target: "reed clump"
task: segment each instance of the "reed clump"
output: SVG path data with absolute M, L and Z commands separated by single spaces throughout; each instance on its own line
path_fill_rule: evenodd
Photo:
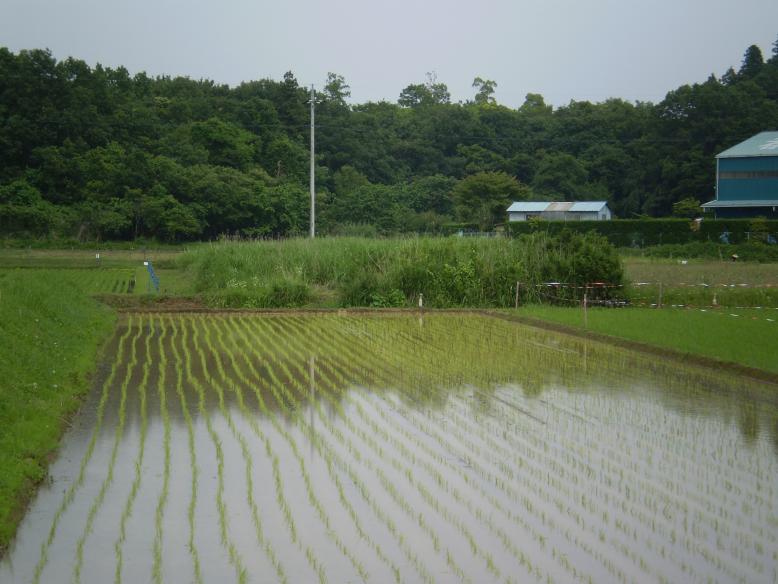
M 536 233 L 514 239 L 502 238 L 479 239 L 418 237 L 398 239 L 333 238 L 260 242 L 220 242 L 198 247 L 184 254 L 179 261 L 201 296 L 210 306 L 260 308 L 314 306 L 413 306 L 423 294 L 424 305 L 432 307 L 489 307 L 514 305 L 516 282 L 522 282 L 522 302 L 539 300 L 538 284 L 551 281 L 580 285 L 592 282 L 623 283 L 623 269 L 616 250 L 603 238 L 593 233 L 583 235 L 564 232 L 558 236 Z

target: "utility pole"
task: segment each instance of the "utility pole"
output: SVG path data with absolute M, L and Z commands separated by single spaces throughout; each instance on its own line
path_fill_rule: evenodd
M 315 238 L 315 161 L 314 157 L 315 151 L 314 125 L 315 109 L 315 95 L 314 86 L 311 84 L 310 101 L 310 187 L 310 239 Z

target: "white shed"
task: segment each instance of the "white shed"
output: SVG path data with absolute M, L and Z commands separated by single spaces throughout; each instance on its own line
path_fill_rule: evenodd
M 612 214 L 605 201 L 556 202 L 521 202 L 513 202 L 507 210 L 510 222 L 523 221 L 536 217 L 546 220 L 570 221 L 589 220 L 612 220 Z

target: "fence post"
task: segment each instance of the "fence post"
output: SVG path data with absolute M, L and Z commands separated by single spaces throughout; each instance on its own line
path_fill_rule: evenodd
M 583 300 L 583 306 L 584 324 L 584 328 L 588 330 L 588 309 L 587 311 L 588 297 L 586 290 L 584 293 Z
M 663 296 L 663 283 L 659 281 L 659 293 L 657 305 L 657 308 L 662 308 Z
M 519 305 L 519 294 L 520 282 L 518 281 L 516 282 L 515 299 L 515 309 L 517 309 Z

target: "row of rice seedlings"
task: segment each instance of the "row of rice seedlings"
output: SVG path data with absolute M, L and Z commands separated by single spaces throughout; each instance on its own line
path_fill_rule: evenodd
M 268 557 L 273 565 L 280 582 L 284 583 L 288 582 L 288 578 L 284 569 L 280 561 L 264 531 L 256 502 L 254 496 L 253 470 L 252 463 L 250 458 L 244 457 L 246 462 L 247 498 L 252 516 L 252 521 L 254 526 L 258 544 L 264 549 Z M 271 449 L 268 439 L 261 431 L 254 417 L 250 415 L 248 408 L 245 403 L 242 392 L 238 389 L 236 392 L 236 397 L 240 410 L 245 412 L 250 422 L 255 433 L 265 445 L 266 451 L 270 451 Z M 270 416 L 262 402 L 262 410 Z M 232 354 L 230 352 L 230 358 L 234 358 Z M 241 446 L 245 447 L 245 440 Z M 275 421 L 275 417 L 270 419 Z
M 277 428 L 286 439 L 300 467 L 309 501 L 316 511 L 328 534 L 342 554 L 350 561 L 352 565 L 365 581 L 367 574 L 363 566 L 343 543 L 339 536 L 333 530 L 329 519 L 315 494 L 304 460 L 300 454 L 296 442 L 284 428 Z M 299 417 L 299 407 L 295 399 L 291 394 L 283 396 L 277 392 L 276 387 L 284 387 L 275 376 L 273 370 L 269 369 L 271 378 L 270 389 L 284 410 L 288 401 L 289 406 L 286 412 L 291 415 L 294 411 L 293 420 Z M 312 566 L 317 572 L 321 582 L 326 579 L 322 564 L 310 546 L 305 546 L 305 554 Z M 287 512 L 291 512 L 287 506 Z
M 546 510 L 541 512 L 541 517 L 551 530 L 564 534 L 569 543 L 575 547 L 593 547 L 587 542 L 593 542 L 597 546 L 597 537 L 592 528 L 588 528 L 590 535 L 577 536 L 568 529 L 563 529 L 555 524 L 551 518 L 555 507 L 560 517 L 569 516 L 580 530 L 588 530 L 578 512 L 570 508 L 566 501 L 573 500 L 570 489 L 561 481 L 549 473 L 548 469 L 538 468 L 531 479 L 525 472 L 533 467 L 528 465 L 526 460 L 516 458 L 512 449 L 503 449 L 500 442 L 492 440 L 478 421 L 469 419 L 468 415 L 458 416 L 455 410 L 451 409 L 452 401 L 446 411 L 448 416 L 455 416 L 456 422 L 450 425 L 447 432 L 457 438 L 467 450 L 473 452 L 480 465 L 489 463 L 495 475 L 505 477 L 500 480 L 507 484 L 511 484 L 520 479 L 526 488 L 535 494 L 535 504 L 541 501 L 541 509 L 545 504 Z M 591 550 L 607 569 L 612 562 L 604 551 Z M 572 566 L 568 566 L 563 563 L 563 567 L 573 569 L 575 577 L 580 577 L 579 570 Z M 515 466 L 524 470 L 520 475 L 516 475 L 511 469 Z M 408 350 L 408 359 L 413 358 L 415 351 Z M 478 446 L 475 437 L 484 442 L 484 446 Z M 508 465 L 504 461 L 513 459 L 513 465 Z M 552 554 L 557 553 L 552 548 Z M 639 559 L 636 564 L 641 565 Z
M 303 423 L 298 425 L 308 439 L 315 447 L 326 464 L 329 476 L 335 484 L 339 496 L 339 500 L 351 519 L 357 532 L 362 540 L 368 543 L 381 561 L 391 569 L 396 582 L 400 582 L 400 574 L 399 567 L 387 557 L 381 548 L 366 532 L 353 506 L 345 495 L 343 485 L 334 468 L 332 456 L 327 456 L 318 434 L 312 433 L 310 427 Z M 239 346 L 235 344 L 235 350 L 228 353 L 233 362 L 234 367 L 237 372 L 241 368 L 233 361 L 236 353 L 240 355 L 245 366 L 249 371 L 250 379 L 262 379 L 245 350 L 240 350 Z M 254 343 L 247 336 L 245 330 L 236 323 L 236 319 L 224 319 L 224 326 L 232 333 L 233 343 L 235 335 L 239 336 L 245 343 L 244 347 L 253 347 Z M 279 430 L 283 429 L 278 423 L 277 417 L 268 411 L 261 394 L 254 385 L 254 390 L 261 410 Z M 252 387 L 248 377 L 242 377 L 247 387 Z M 257 423 L 252 416 L 253 424 Z M 242 396 L 238 397 L 242 402 Z M 284 431 L 285 436 L 289 434 Z
M 508 533 L 493 521 L 492 516 L 496 512 L 498 516 L 507 517 L 506 509 L 494 498 L 485 491 L 480 481 L 475 481 L 457 465 L 453 464 L 436 451 L 420 440 L 417 433 L 412 433 L 399 424 L 395 418 L 387 414 L 387 410 L 398 413 L 385 399 L 380 407 L 360 393 L 354 401 L 359 408 L 371 407 L 382 420 L 381 433 L 401 450 L 402 454 L 415 465 L 421 466 L 435 481 L 439 486 L 451 494 L 468 512 L 475 520 L 484 524 L 498 538 L 505 549 L 539 582 L 547 579 L 542 575 L 538 566 L 533 564 L 528 554 L 517 547 Z M 449 486 L 455 476 L 483 501 L 487 501 L 493 508 L 487 508 L 475 502 L 473 498 L 464 494 L 455 486 Z M 413 445 L 412 451 L 395 437 L 389 438 L 387 428 L 402 436 L 405 442 Z M 537 534 L 536 530 L 525 522 L 521 526 L 523 531 Z M 446 472 L 445 477 L 442 470 Z
M 84 483 L 87 467 L 95 449 L 97 438 L 102 429 L 105 407 L 111 388 L 119 370 L 124 361 L 125 345 L 132 330 L 133 317 L 129 317 L 127 326 L 119 339 L 116 358 L 112 363 L 110 371 L 102 385 L 101 394 L 96 413 L 96 420 L 85 452 L 79 466 L 79 471 L 75 481 L 70 486 L 65 493 L 62 500 L 55 513 L 46 539 L 41 544 L 40 556 L 36 564 L 33 577 L 32 584 L 39 584 L 42 572 L 48 562 L 48 551 L 56 535 L 60 520 L 74 499 L 77 491 Z
M 305 461 L 299 450 L 297 443 L 284 427 L 282 434 L 287 441 L 298 463 L 304 482 L 309 501 L 316 511 L 330 538 L 342 554 L 347 557 L 354 568 L 364 581 L 368 579 L 369 575 L 362 564 L 354 555 L 343 542 L 339 535 L 332 527 L 329 517 L 319 499 L 316 495 L 312 483 L 310 475 L 305 465 Z M 214 322 L 221 346 L 226 348 L 223 332 L 218 322 Z M 234 357 L 233 352 L 228 352 L 234 370 L 238 372 L 238 367 Z
M 405 344 L 399 343 L 393 343 L 391 346 L 393 352 L 397 352 L 401 348 L 405 348 L 406 342 Z M 533 506 L 526 497 L 522 501 L 527 509 L 527 511 L 533 511 Z M 541 512 L 540 518 L 544 524 L 548 522 L 546 516 Z M 568 568 L 574 569 L 575 571 L 572 575 L 577 578 L 581 575 L 577 573 L 578 571 L 573 568 L 568 566 Z M 511 481 L 504 481 L 503 479 L 502 483 L 507 485 Z M 452 431 L 447 426 L 447 431 Z M 553 529 L 553 526 L 549 526 L 550 529 Z
M 634 471 L 634 480 L 627 483 L 635 487 L 631 494 L 629 488 L 626 493 L 620 490 L 608 496 L 608 486 L 599 481 L 592 481 L 591 476 L 593 471 L 589 466 L 587 472 L 568 472 L 564 481 L 578 484 L 577 475 L 583 483 L 579 489 L 584 493 L 589 493 L 595 499 L 603 494 L 607 503 L 608 499 L 630 501 L 639 497 L 640 507 L 629 506 L 627 512 L 630 517 L 637 518 L 642 525 L 653 533 L 660 533 L 663 541 L 670 541 L 670 525 L 656 519 L 668 505 L 675 505 L 672 493 L 653 495 L 654 485 L 647 484 L 645 477 L 651 476 L 651 465 L 647 468 L 640 468 Z M 571 467 L 578 467 L 581 463 L 574 451 L 577 445 L 571 440 L 557 446 L 558 454 Z M 705 501 L 694 514 L 719 535 L 719 519 L 710 515 L 707 511 L 708 505 Z M 591 444 L 584 444 L 580 446 L 586 449 L 588 458 L 597 453 L 597 444 L 604 442 L 605 435 L 593 437 Z M 683 472 L 671 473 L 669 467 L 664 474 L 677 474 L 684 479 L 683 483 L 688 483 L 687 488 L 693 490 L 697 488 Z M 613 466 L 612 458 L 621 456 L 618 452 L 613 455 L 604 455 L 600 465 Z M 666 563 L 664 545 L 655 546 L 649 539 L 647 543 L 650 549 L 656 547 L 656 553 L 660 554 Z M 648 452 L 648 460 L 662 458 L 651 453 L 652 449 L 643 444 L 638 443 L 644 452 Z M 623 471 L 628 465 L 619 466 L 618 461 L 613 470 L 624 476 Z M 621 529 L 629 535 L 634 529 L 621 525 Z M 529 433 L 525 439 L 533 441 L 537 438 Z M 690 509 L 680 510 L 686 514 L 693 513 Z M 582 504 L 586 501 L 592 502 L 592 497 L 582 500 Z M 565 432 L 557 432 L 556 436 L 564 436 Z M 705 555 L 710 555 L 704 548 L 701 553 Z M 713 564 L 721 563 L 719 559 L 714 559 Z M 659 425 L 662 420 L 657 420 L 654 424 Z M 565 473 L 565 468 L 561 468 L 560 473 Z M 674 459 L 667 463 L 673 465 Z M 610 430 L 602 429 L 604 433 Z M 706 535 L 700 539 L 707 539 Z
M 436 551 L 441 554 L 442 548 L 440 538 L 428 523 L 422 514 L 416 514 L 404 498 L 400 495 L 400 491 L 383 469 L 372 462 L 371 457 L 361 456 L 364 465 L 377 476 L 384 489 L 409 517 L 415 517 L 419 526 L 430 538 Z M 326 391 L 322 394 L 341 415 L 344 423 L 354 435 L 359 436 L 362 441 L 367 443 L 383 462 L 388 458 L 381 448 L 374 443 L 371 438 L 364 433 L 360 434 L 351 421 L 343 412 L 342 406 L 335 396 L 331 396 Z M 447 547 L 446 552 L 446 560 L 453 573 L 464 581 L 469 580 Z M 301 355 L 292 344 L 289 335 L 278 336 L 284 343 L 283 347 L 296 354 L 299 360 Z M 285 363 L 280 362 L 282 369 L 286 369 L 289 378 L 296 381 L 295 377 L 289 371 Z M 351 450 L 359 451 L 358 447 L 349 437 L 345 437 L 347 442 L 351 444 Z M 268 321 L 271 326 L 277 324 L 272 321 Z M 299 383 L 295 383 L 299 391 Z M 403 473 L 402 468 L 398 472 Z M 292 357 L 291 362 L 295 362 Z
M 578 491 L 575 486 L 566 480 L 569 474 L 547 454 L 543 456 L 524 445 L 516 445 L 510 448 L 502 446 L 502 442 L 493 440 L 489 435 L 485 420 L 474 418 L 471 411 L 469 415 L 457 413 L 452 403 L 448 414 L 456 419 L 455 427 L 462 428 L 463 434 L 472 438 L 476 428 L 480 430 L 478 437 L 485 444 L 475 454 L 481 462 L 490 461 L 495 469 L 510 481 L 521 479 L 523 484 L 531 487 L 545 504 L 551 513 L 572 522 L 570 527 L 577 528 L 581 534 L 559 525 L 554 528 L 558 531 L 562 531 L 569 542 L 580 548 L 588 548 L 587 552 L 602 563 L 611 562 L 606 553 L 605 541 L 598 533 L 598 527 L 604 518 L 602 513 L 592 505 L 586 505 L 586 491 Z M 636 568 L 649 565 L 641 555 L 630 552 L 629 556 Z
M 484 523 L 500 540 L 505 548 L 531 573 L 539 580 L 544 579 L 526 554 L 515 546 L 508 535 L 490 520 L 490 512 L 473 506 L 472 501 L 465 498 L 454 489 L 448 489 L 448 482 L 438 470 L 438 466 L 450 466 L 449 471 L 458 471 L 466 484 L 474 491 L 478 492 L 484 500 L 489 498 L 480 484 L 473 481 L 457 467 L 446 463 L 438 453 L 427 450 L 437 465 L 419 459 L 414 452 L 419 452 L 425 445 L 414 435 L 401 431 L 405 440 L 413 444 L 413 451 L 407 448 L 403 442 L 395 438 L 391 438 L 385 428 L 378 425 L 366 415 L 360 401 L 349 394 L 348 398 L 356 407 L 361 416 L 371 425 L 373 431 L 378 435 L 383 435 L 385 439 L 400 451 L 405 459 L 412 461 L 414 465 L 422 466 L 434 479 L 438 489 L 450 494 L 478 520 Z M 399 428 L 391 418 L 386 415 L 382 408 L 375 408 L 385 423 Z M 349 343 L 337 344 L 344 351 L 345 357 L 351 360 L 357 357 L 349 352 Z M 487 555 L 487 566 L 490 572 L 494 572 L 493 560 Z M 381 380 L 387 384 L 392 384 L 394 380 L 391 376 L 386 376 Z M 358 357 L 364 362 L 368 360 L 369 353 L 361 353 Z M 311 334 L 313 328 L 310 323 L 306 323 L 307 335 Z M 323 331 L 319 330 L 324 334 L 328 334 L 331 343 L 332 341 L 332 330 Z M 333 364 L 332 369 L 336 375 L 344 376 L 344 372 L 336 372 L 337 368 Z M 521 526 L 527 531 L 533 531 L 529 524 Z M 498 513 L 505 515 L 506 510 L 498 507 Z M 432 496 L 427 489 L 427 497 Z
M 641 513 L 638 509 L 637 513 L 639 514 Z M 631 510 L 630 513 L 632 513 L 635 511 Z M 708 487 L 709 490 L 712 488 Z M 693 485 L 690 486 L 693 487 Z
M 674 458 L 666 459 L 666 465 L 652 463 L 650 458 L 645 464 L 636 456 L 637 464 L 624 466 L 628 474 L 622 476 L 618 484 L 620 492 L 624 490 L 623 485 L 628 485 L 624 497 L 628 503 L 639 502 L 639 507 L 646 510 L 653 529 L 657 520 L 669 534 L 664 539 L 672 545 L 678 540 L 686 548 L 695 548 L 693 553 L 704 557 L 710 563 L 720 568 L 721 561 L 732 561 L 731 555 L 738 564 L 750 564 L 758 572 L 760 568 L 753 554 L 760 554 L 758 541 L 765 541 L 765 531 L 759 526 L 757 516 L 743 522 L 742 512 L 748 512 L 745 497 L 733 494 L 722 488 L 727 482 L 706 484 L 702 478 L 695 481 L 692 473 L 684 473 L 683 465 L 678 464 L 678 471 L 674 472 Z M 605 452 L 603 466 L 618 466 L 620 460 L 630 461 L 629 452 L 625 450 L 609 457 Z M 645 477 L 652 477 L 652 470 L 654 476 L 677 476 L 679 480 L 671 482 L 665 480 L 656 485 L 651 484 L 644 488 Z M 740 542 L 740 547 L 727 546 L 726 552 L 722 543 L 722 536 Z M 666 491 L 659 494 L 660 500 L 652 497 L 652 489 Z M 655 460 L 665 458 L 666 454 L 654 453 L 650 456 Z M 706 459 L 698 453 L 693 459 L 699 462 Z M 634 505 L 629 506 L 629 515 L 635 514 Z M 643 446 L 643 450 L 651 453 L 651 448 Z M 665 548 L 663 544 L 660 551 L 664 557 Z M 733 510 L 725 509 L 725 505 L 731 505 Z M 720 502 L 714 502 L 718 494 Z M 738 509 L 736 516 L 733 509 Z
M 128 387 L 135 368 L 138 364 L 137 343 L 141 336 L 142 330 L 139 326 L 133 342 L 130 356 L 130 360 L 120 387 L 120 400 L 118 414 L 118 422 L 115 429 L 112 449 L 108 464 L 107 472 L 97 496 L 90 507 L 85 525 L 76 547 L 76 560 L 74 564 L 72 581 L 77 583 L 81 581 L 81 572 L 83 564 L 83 552 L 86 539 L 92 531 L 95 519 L 104 501 L 107 492 L 113 482 L 115 465 L 119 447 L 122 441 L 126 417 L 126 406 Z M 146 336 L 145 342 L 146 354 L 149 355 L 150 337 Z
M 205 404 L 205 389 L 193 372 L 192 361 L 192 355 L 189 347 L 187 327 L 183 327 L 183 333 L 181 343 L 183 348 L 185 369 L 187 382 L 197 391 L 199 397 L 198 406 L 199 413 L 205 421 L 208 433 L 214 445 L 217 462 L 217 504 L 220 538 L 222 544 L 227 551 L 230 562 L 235 569 L 239 583 L 243 584 L 248 579 L 245 568 L 235 545 L 229 538 L 227 521 L 226 506 L 224 502 L 224 456 L 221 441 L 218 435 L 215 431 Z M 193 331 L 193 339 L 194 349 L 200 357 L 201 363 L 205 360 L 200 350 L 196 331 Z
M 341 553 L 348 559 L 363 581 L 369 580 L 369 575 L 362 564 L 346 546 L 339 535 L 332 527 L 331 521 L 328 515 L 316 494 L 303 457 L 295 440 L 285 428 L 282 433 L 289 445 L 300 469 L 310 504 L 314 508 L 328 535 Z M 237 364 L 233 354 L 237 348 L 230 350 L 226 343 L 224 332 L 219 320 L 214 320 L 209 323 L 217 332 L 217 346 L 224 348 L 229 357 L 234 372 L 240 378 L 247 381 L 243 373 Z M 254 416 L 244 408 L 242 409 L 252 428 L 258 430 Z M 217 358 L 217 365 L 223 377 L 227 380 L 227 375 L 222 366 L 220 358 Z M 240 387 L 235 385 L 236 392 L 240 393 Z M 239 400 L 243 404 L 242 395 Z
M 275 485 L 285 518 L 288 523 L 293 542 L 298 544 L 316 573 L 321 583 L 326 581 L 322 563 L 310 547 L 302 543 L 296 529 L 290 507 L 283 493 L 283 487 L 278 456 L 272 449 L 270 442 L 260 430 L 253 417 L 246 407 L 241 393 L 239 404 L 244 404 L 240 409 L 255 433 L 263 442 L 268 453 L 272 458 Z M 239 442 L 247 465 L 247 473 L 252 474 L 251 470 L 253 463 L 244 438 L 237 430 L 227 410 L 224 406 L 224 393 L 219 384 L 214 384 L 219 396 L 219 405 L 233 434 Z M 217 320 L 210 321 L 206 324 L 203 320 L 192 322 L 193 328 L 197 327 L 198 321 L 205 332 L 205 341 L 208 347 L 222 347 L 226 348 L 219 328 L 217 326 Z M 219 355 L 215 355 L 215 360 L 218 373 L 225 382 L 231 379 L 225 371 Z M 210 331 L 212 326 L 217 327 L 218 342 L 214 344 L 211 338 Z M 251 495 L 253 499 L 253 483 L 248 483 L 251 488 Z M 240 389 L 236 385 L 232 388 L 238 393 Z M 285 438 L 291 442 L 287 432 Z M 292 452 L 298 455 L 295 447 Z M 281 429 L 279 424 L 276 429 Z M 285 430 L 281 430 L 284 436 Z
M 195 582 L 199 584 L 203 583 L 199 554 L 194 541 L 195 529 L 195 514 L 197 506 L 197 488 L 199 473 L 194 437 L 193 422 L 183 385 L 184 377 L 182 373 L 184 367 L 181 352 L 178 347 L 179 328 L 178 319 L 168 317 L 169 323 L 173 330 L 171 344 L 176 374 L 176 392 L 179 398 L 187 430 L 187 437 L 191 471 L 192 473 L 189 504 L 187 508 L 187 517 L 189 532 L 187 544 L 193 562 Z
M 402 464 L 398 458 L 387 455 L 383 448 L 378 444 L 371 434 L 356 426 L 349 417 L 343 415 L 347 427 L 376 453 L 381 461 L 389 461 L 396 471 L 403 475 L 410 485 L 418 491 L 425 502 L 447 522 L 455 527 L 467 542 L 474 556 L 483 558 L 488 571 L 497 579 L 501 579 L 501 573 L 495 565 L 490 553 L 483 550 L 476 542 L 475 538 L 467 526 L 432 494 L 429 488 L 414 478 L 413 467 Z M 311 333 L 315 330 L 312 323 L 306 323 L 306 327 L 300 329 L 300 323 L 294 319 L 289 319 L 286 324 L 297 326 L 298 338 L 307 340 L 315 345 L 318 338 L 314 338 Z M 374 421 L 365 416 L 365 412 L 357 405 L 357 411 L 366 424 L 371 425 L 372 433 L 382 435 L 381 430 Z M 412 453 L 401 443 L 388 441 L 402 452 L 404 460 L 412 460 Z M 456 563 L 447 551 L 447 559 L 453 570 L 457 568 Z M 447 492 L 446 484 L 442 481 L 438 481 L 437 485 L 440 490 Z M 341 377 L 337 380 L 341 386 L 347 386 L 346 378 Z M 343 414 L 342 405 L 336 401 L 336 408 Z M 345 398 L 353 402 L 350 397 L 350 392 L 345 392 Z M 388 434 L 383 434 L 388 440 Z M 333 374 L 337 375 L 332 368 Z
M 405 537 L 398 529 L 394 521 L 378 502 L 355 471 L 350 461 L 344 458 L 332 447 L 327 444 L 307 423 L 302 417 L 296 417 L 297 424 L 304 427 L 307 434 L 313 437 L 313 442 L 322 457 L 345 471 L 348 475 L 349 479 L 355 486 L 364 500 L 379 520 L 388 530 L 396 540 L 400 549 L 425 583 L 433 583 L 433 578 L 416 553 L 410 546 Z M 253 339 L 265 334 L 261 327 L 262 323 L 255 319 L 239 318 L 242 327 L 249 330 L 242 338 L 250 334 Z M 274 382 L 265 384 L 273 393 L 279 403 L 286 403 L 280 396 L 279 392 L 286 393 L 286 399 L 290 399 L 288 389 L 276 378 Z M 318 416 L 334 436 L 339 432 L 332 425 L 327 415 L 322 411 L 320 403 L 314 401 L 312 405 L 316 408 Z M 396 578 L 400 570 L 394 565 L 393 572 Z M 265 380 L 257 374 L 258 379 L 261 383 Z M 254 343 L 246 343 L 253 348 Z M 267 368 L 271 374 L 273 368 Z M 355 455 L 353 451 L 349 450 L 350 454 Z M 277 364 L 277 359 L 272 362 Z
M 141 485 L 143 464 L 145 456 L 145 447 L 148 425 L 147 402 L 147 390 L 152 360 L 147 352 L 143 363 L 142 376 L 138 386 L 140 401 L 140 434 L 138 450 L 134 467 L 134 477 L 129 496 L 124 506 L 120 520 L 119 534 L 114 546 L 116 558 L 116 563 L 114 579 L 115 584 L 120 584 L 122 580 L 123 558 L 123 545 L 126 538 L 126 527 L 133 510 L 134 504 Z M 139 331 L 143 330 L 144 325 L 142 318 L 138 326 Z
M 164 348 L 164 340 L 167 335 L 167 328 L 163 319 L 152 319 L 153 327 L 161 330 L 158 336 L 159 372 L 157 387 L 160 404 L 160 412 L 163 422 L 163 450 L 164 456 L 162 488 L 158 500 L 155 512 L 155 536 L 153 546 L 153 557 L 152 576 L 155 583 L 159 584 L 163 581 L 162 566 L 163 524 L 164 513 L 167 502 L 169 490 L 171 458 L 170 454 L 171 427 L 169 414 L 167 408 L 167 389 L 166 385 L 167 353 Z M 151 354 L 147 352 L 147 359 L 151 358 Z

